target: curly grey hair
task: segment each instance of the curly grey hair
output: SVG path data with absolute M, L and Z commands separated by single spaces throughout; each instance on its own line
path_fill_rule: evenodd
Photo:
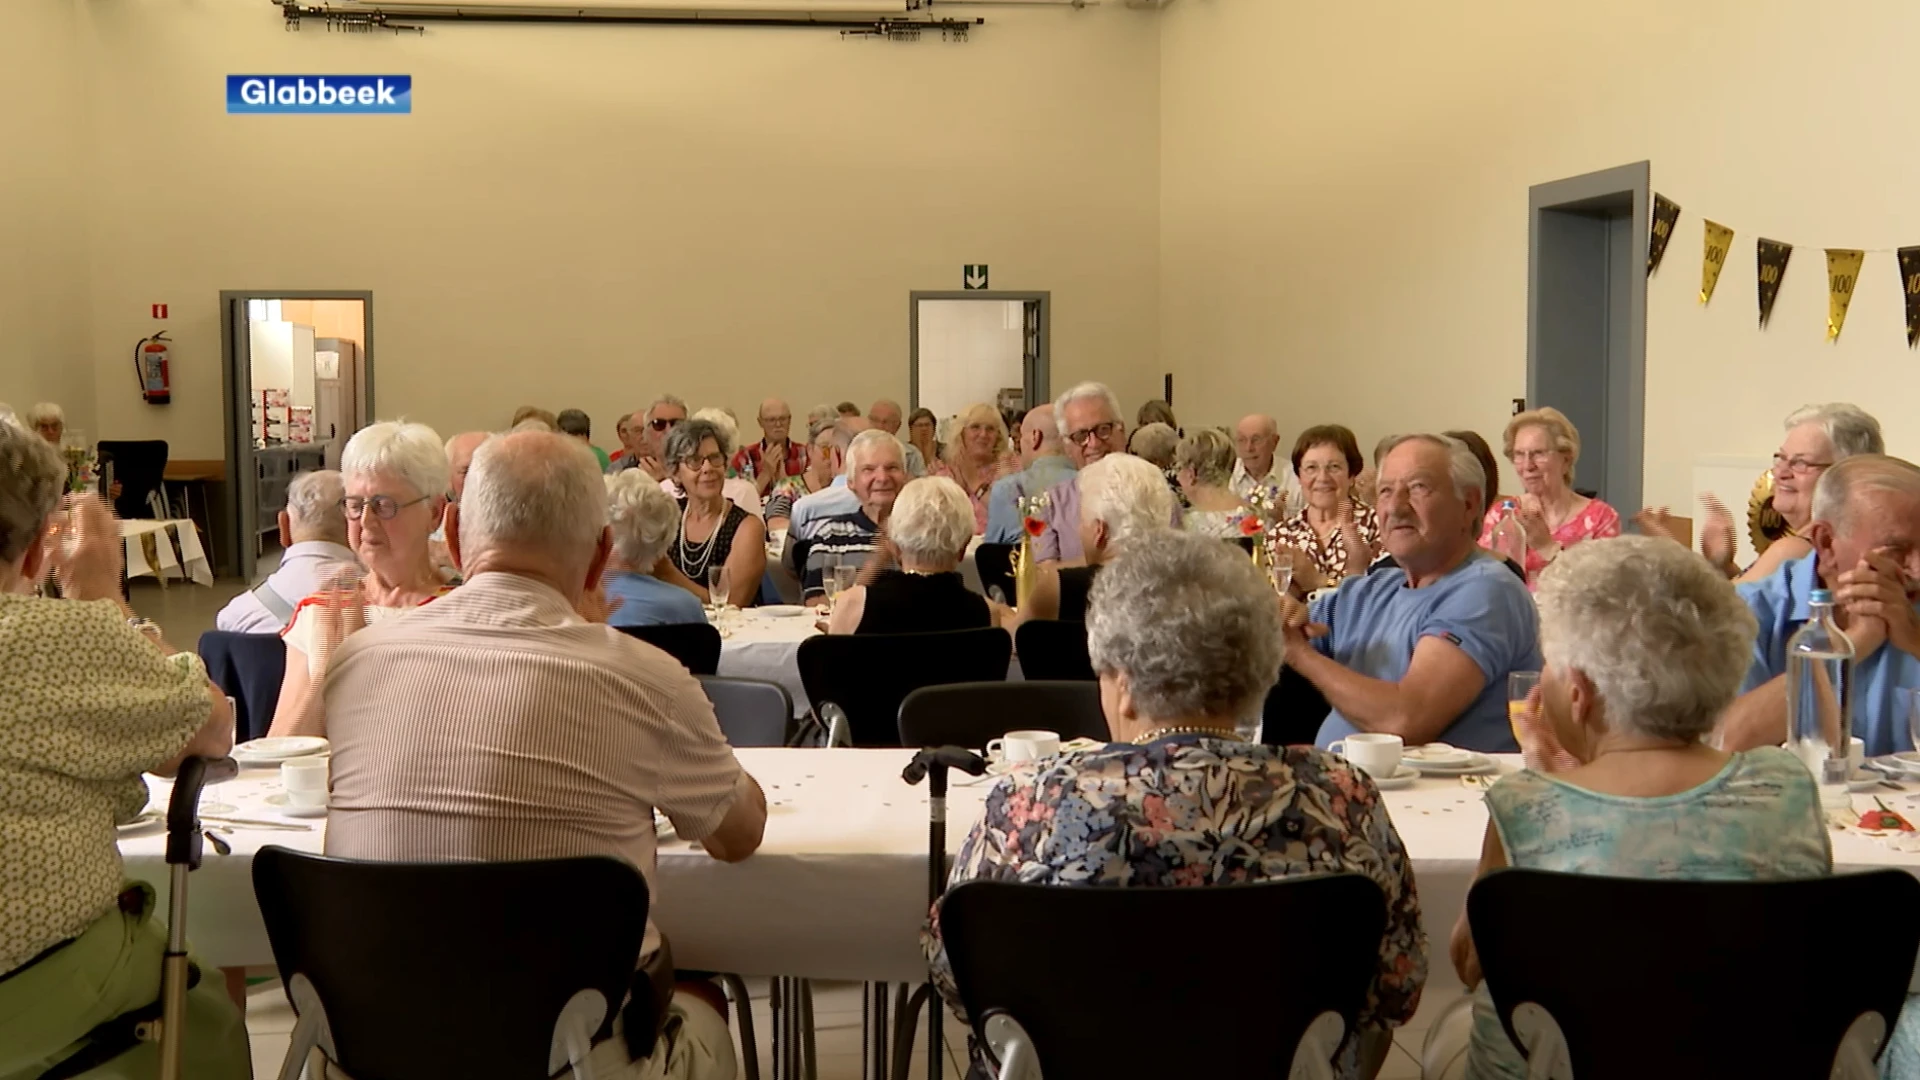
M 1233 441 L 1219 429 L 1206 428 L 1197 431 L 1180 441 L 1174 456 L 1174 468 L 1179 469 L 1192 468 L 1199 483 L 1216 487 L 1225 487 L 1230 483 L 1237 456 Z
M 289 485 L 286 508 L 295 534 L 346 545 L 348 538 L 346 518 L 341 504 L 345 494 L 343 474 L 330 470 L 317 470 L 298 474 Z
M 1783 427 L 1788 430 L 1806 423 L 1816 423 L 1820 426 L 1832 445 L 1836 461 L 1858 454 L 1885 454 L 1885 446 L 1879 422 L 1876 418 L 1848 402 L 1804 406 L 1787 417 Z
M 1076 481 L 1081 497 L 1080 514 L 1085 521 L 1107 523 L 1112 543 L 1118 544 L 1147 532 L 1166 529 L 1172 521 L 1174 510 L 1173 494 L 1162 472 L 1144 459 L 1128 454 L 1110 454 L 1079 472 Z
M 673 499 L 643 470 L 633 469 L 609 475 L 605 478 L 614 551 L 621 559 L 642 573 L 648 572 L 666 552 L 676 536 L 679 525 L 679 511 Z
M 450 489 L 450 467 L 442 440 L 433 429 L 423 424 L 390 421 L 372 424 L 353 435 L 342 452 L 340 472 L 345 476 L 363 475 L 387 470 L 401 477 L 421 496 L 438 496 Z
M 730 456 L 734 450 L 730 441 L 720 427 L 708 420 L 689 419 L 676 425 L 667 432 L 663 447 L 663 456 L 669 464 L 677 467 L 680 462 L 697 454 L 702 443 L 708 439 L 715 440 L 721 454 Z
M 1098 574 L 1091 589 L 1087 624 L 1089 654 L 1096 670 L 1104 674 L 1126 673 L 1133 702 L 1144 720 L 1159 723 L 1218 717 L 1245 718 L 1257 710 L 1280 672 L 1282 628 L 1271 588 L 1239 549 L 1213 538 L 1162 528 L 1139 538 Z
M 1182 442 L 1177 431 L 1167 424 L 1156 422 L 1147 424 L 1134 432 L 1129 443 L 1129 452 L 1146 460 L 1163 469 L 1174 467 L 1176 453 Z
M 943 566 L 958 563 L 974 533 L 974 513 L 969 498 L 956 482 L 944 477 L 928 477 L 910 481 L 901 490 L 889 520 L 888 534 L 901 552 L 902 560 L 921 565 Z
M 0 423 L 0 562 L 10 564 L 21 557 L 39 539 L 41 529 L 47 518 L 58 507 L 67 478 L 67 467 L 59 452 L 35 433 L 12 423 Z
M 1376 469 L 1394 449 L 1405 443 L 1417 441 L 1440 447 L 1448 452 L 1450 478 L 1457 496 L 1464 498 L 1468 490 L 1475 491 L 1473 516 L 1476 520 L 1487 511 L 1488 478 L 1477 457 L 1466 443 L 1450 436 L 1427 433 L 1391 436 L 1376 448 Z
M 1611 729 L 1657 738 L 1692 741 L 1706 736 L 1737 695 L 1750 665 L 1758 622 L 1730 582 L 1704 561 L 1677 545 L 1650 537 L 1624 536 L 1579 544 L 1562 552 L 1541 575 L 1537 590 L 1542 654 L 1549 667 L 1581 672 L 1593 683 Z

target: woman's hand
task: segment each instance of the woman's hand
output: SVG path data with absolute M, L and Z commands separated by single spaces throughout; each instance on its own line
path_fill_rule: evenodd
M 1512 725 L 1516 738 L 1520 745 L 1526 767 L 1542 773 L 1561 772 L 1577 767 L 1583 763 L 1560 743 L 1542 714 L 1542 689 L 1536 685 L 1530 692 L 1523 712 L 1512 717 Z
M 1705 493 L 1700 498 L 1705 511 L 1700 531 L 1701 551 L 1711 564 L 1731 572 L 1734 566 L 1735 548 L 1735 533 L 1732 515 L 1713 493 Z
M 125 546 L 112 515 L 98 496 L 90 494 L 69 494 L 63 499 L 70 523 L 54 538 L 49 552 L 54 574 L 65 597 L 78 600 L 120 599 L 120 575 Z
M 1296 591 L 1303 595 L 1313 592 L 1324 585 L 1324 580 L 1313 560 L 1305 551 L 1289 545 L 1276 543 L 1270 550 L 1270 556 L 1275 565 L 1289 565 L 1292 569 L 1290 592 Z
M 1291 654 L 1300 649 L 1311 648 L 1312 641 L 1326 635 L 1329 631 L 1326 626 L 1310 622 L 1308 605 L 1290 595 L 1278 597 L 1283 625 L 1283 634 L 1286 653 Z
M 1672 514 L 1667 507 L 1644 508 L 1632 518 L 1642 535 L 1659 539 L 1665 539 L 1678 543 L 1678 537 L 1674 534 L 1671 523 Z
M 363 585 L 354 572 L 350 571 L 335 576 L 322 594 L 316 626 L 313 660 L 318 674 L 324 674 L 337 647 L 348 637 L 366 627 L 366 599 Z
M 1550 548 L 1554 545 L 1552 530 L 1547 521 L 1543 503 L 1536 495 L 1524 494 L 1519 497 L 1517 504 L 1517 516 L 1524 530 L 1529 547 L 1535 550 Z
M 1377 552 L 1366 541 L 1358 528 L 1356 506 L 1351 499 L 1342 501 L 1336 517 L 1343 544 L 1347 552 L 1346 569 L 1348 573 L 1358 573 L 1371 563 Z

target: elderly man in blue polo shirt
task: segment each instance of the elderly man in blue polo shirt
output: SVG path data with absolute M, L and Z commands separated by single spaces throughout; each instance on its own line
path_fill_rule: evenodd
M 1898 458 L 1862 453 L 1840 461 L 1823 473 L 1814 491 L 1808 536 L 1814 554 L 1784 564 L 1768 578 L 1738 587 L 1759 622 L 1754 659 L 1744 690 L 1722 720 L 1723 747 L 1732 750 L 1778 744 L 1786 740 L 1786 647 L 1807 618 L 1809 594 L 1817 588 L 1833 592 L 1838 620 L 1856 649 L 1851 693 L 1853 734 L 1863 739 L 1868 756 L 1913 749 L 1902 690 L 1920 688 L 1920 617 L 1914 602 L 1920 595 L 1920 467 Z
M 1398 564 L 1345 580 L 1336 592 L 1307 609 L 1288 599 L 1286 662 L 1319 689 L 1332 708 L 1317 735 L 1321 747 L 1358 731 L 1398 734 L 1410 746 L 1439 740 L 1476 751 L 1514 751 L 1517 747 L 1507 717 L 1508 674 L 1541 668 L 1537 612 L 1523 582 L 1475 543 L 1487 484 L 1482 467 L 1466 444 L 1443 435 L 1410 435 L 1391 441 L 1380 462 L 1377 507 L 1384 548 Z

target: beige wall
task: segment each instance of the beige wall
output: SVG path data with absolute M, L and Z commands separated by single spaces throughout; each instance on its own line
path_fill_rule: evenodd
M 178 458 L 220 455 L 219 289 L 372 289 L 378 414 L 411 416 L 447 431 L 502 424 L 519 403 L 589 409 L 601 444 L 612 445 L 614 420 L 667 387 L 695 404 L 730 404 L 748 418 L 763 395 L 785 395 L 800 413 L 814 402 L 907 394 L 908 290 L 958 288 L 963 263 L 989 262 L 996 287 L 1052 289 L 1054 384 L 1105 376 L 1131 401 L 1157 386 L 1158 29 L 1156 17 L 1112 4 L 1096 9 L 991 10 L 970 43 L 845 41 L 834 31 L 551 26 L 434 26 L 424 35 L 287 33 L 271 6 L 239 0 L 123 0 L 86 6 L 89 79 L 101 104 L 91 130 L 94 361 L 104 387 L 148 324 L 149 302 L 174 305 L 175 406 L 162 414 L 127 394 L 100 394 L 101 425 L 123 435 L 168 437 Z M 410 117 L 226 116 L 223 76 L 244 71 L 411 73 L 416 111 Z
M 1656 188 L 1683 204 L 1681 227 L 1649 294 L 1646 496 L 1684 508 L 1698 454 L 1772 452 L 1782 415 L 1807 400 L 1852 399 L 1879 413 L 1894 451 L 1920 456 L 1920 419 L 1899 406 L 1920 391 L 1920 358 L 1905 348 L 1897 273 L 1891 255 L 1870 255 L 1842 342 L 1826 346 L 1823 246 L 1887 247 L 1920 242 L 1920 157 L 1911 138 L 1908 44 L 1920 35 L 1920 8 L 1895 0 L 1824 6 L 1795 0 L 1627 0 L 1603 6 L 1475 0 L 1449 4 L 1333 5 L 1287 0 L 1181 0 L 1162 17 L 1162 351 L 1180 379 L 1182 420 L 1226 421 L 1256 405 L 1274 412 L 1290 432 L 1312 422 L 1345 421 L 1369 444 L 1389 431 L 1468 425 L 1496 440 L 1513 397 L 1524 394 L 1528 185 L 1648 158 Z M 1753 238 L 1761 234 L 1798 244 L 1769 330 L 1755 330 Z M 1697 306 L 1702 213 L 1740 232 L 1712 307 Z
M 82 140 L 88 114 L 72 0 L 8 0 L 0 5 L 0 40 L 15 44 L 0 67 L 0 213 L 0 399 L 21 412 L 40 400 L 60 403 L 71 426 L 97 439 L 94 417 L 95 380 L 86 307 L 86 246 L 82 218 Z M 131 362 L 133 341 L 151 331 L 143 330 L 129 338 L 108 371 L 118 392 L 138 398 Z

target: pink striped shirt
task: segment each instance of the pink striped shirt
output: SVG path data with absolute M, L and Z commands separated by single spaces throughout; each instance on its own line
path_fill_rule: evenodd
M 699 840 L 717 829 L 749 779 L 732 754 L 698 681 L 665 654 L 611 628 L 582 620 L 560 594 L 531 578 L 483 572 L 435 603 L 356 633 L 343 643 L 328 672 L 324 692 L 332 750 L 332 795 L 326 847 L 328 854 L 373 860 L 514 860 L 603 854 L 638 866 L 652 887 L 657 852 L 653 809 L 658 806 L 684 840 Z M 644 952 L 651 955 L 659 939 L 650 921 Z

